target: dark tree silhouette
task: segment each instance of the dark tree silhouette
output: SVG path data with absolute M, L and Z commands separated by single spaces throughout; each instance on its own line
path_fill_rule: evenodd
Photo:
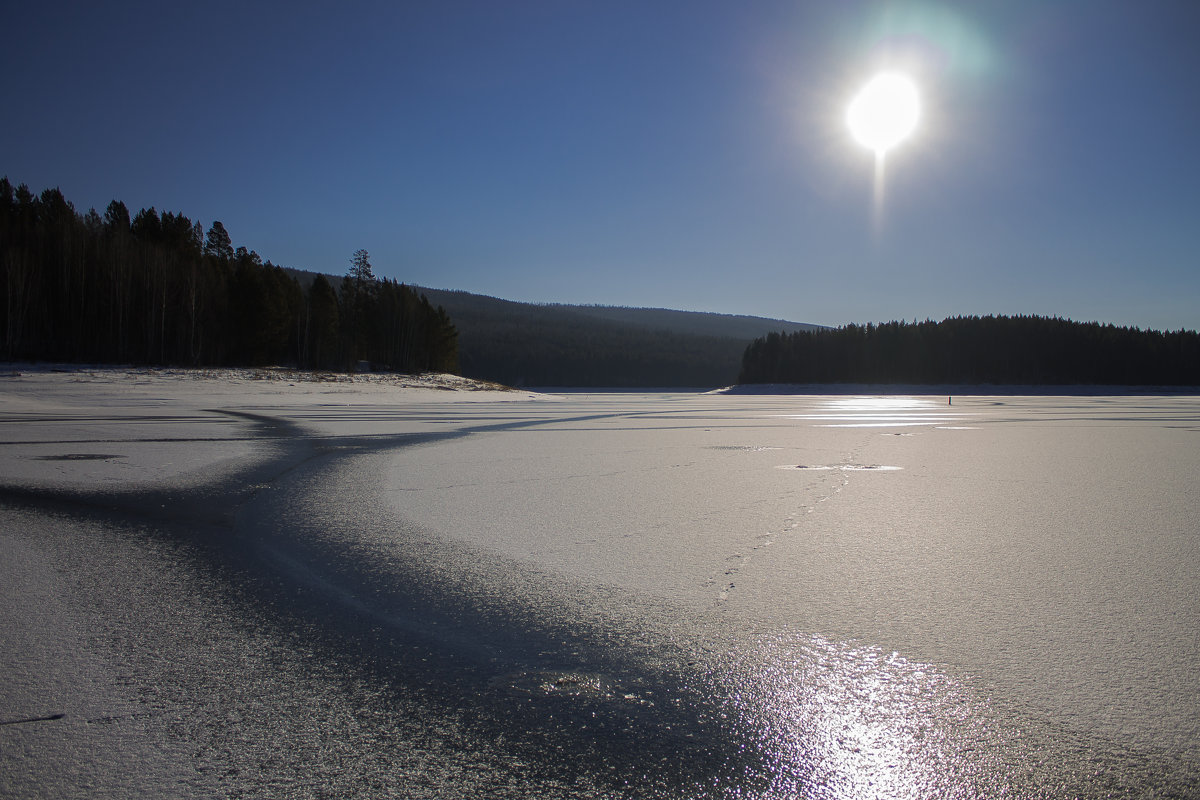
M 339 310 L 342 363 L 352 365 L 365 361 L 382 368 L 411 372 L 432 371 L 457 372 L 457 331 L 442 308 L 433 308 L 427 299 L 401 283 L 374 278 L 366 250 L 359 249 L 353 256 L 350 270 L 340 283 Z
M 364 249 L 360 249 L 355 251 L 352 257 L 349 275 L 355 282 L 361 285 L 375 282 L 376 278 L 369 260 L 369 253 Z
M 36 196 L 23 184 L 15 188 L 5 177 L 0 182 L 0 353 L 8 359 L 203 365 L 291 364 L 310 368 L 347 368 L 364 359 L 402 371 L 452 370 L 457 360 L 455 331 L 447 316 L 401 285 L 378 281 L 374 276 L 365 250 L 356 252 L 352 275 L 341 299 L 323 276 L 313 281 L 306 294 L 292 275 L 242 246 L 235 249 L 222 223 L 214 222 L 204 236 L 202 225 L 180 214 L 144 208 L 131 218 L 126 205 L 114 199 L 102 218 L 93 209 L 81 216 L 56 188 Z M 379 299 L 390 292 L 387 304 Z
M 235 255 L 232 241 L 230 236 L 220 221 L 214 221 L 207 234 L 204 249 L 205 254 L 214 258 L 225 261 L 231 261 Z
M 884 383 L 1038 385 L 1137 385 L 1200 386 L 1200 336 L 1194 331 L 1163 332 L 1034 316 L 952 317 L 939 322 L 851 325 L 811 332 L 773 333 L 753 341 L 744 354 L 739 383 Z
M 307 299 L 307 328 L 304 336 L 305 346 L 303 361 L 305 366 L 317 369 L 327 369 L 337 365 L 339 320 L 339 307 L 336 293 L 324 275 L 317 275 L 309 288 Z

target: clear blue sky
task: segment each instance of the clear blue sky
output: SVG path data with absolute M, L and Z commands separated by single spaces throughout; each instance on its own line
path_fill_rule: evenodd
M 1200 4 L 1192 0 L 999 0 L 968 3 L 662 0 L 433 0 L 371 3 L 8 3 L 2 12 L 0 173 L 35 190 L 57 185 L 81 212 L 119 198 L 134 212 L 146 206 L 225 224 L 234 240 L 278 264 L 342 274 L 356 248 L 368 249 L 377 274 L 431 287 L 461 289 L 519 300 L 652 306 L 749 314 L 828 324 L 994 313 L 1035 313 L 1163 329 L 1200 328 Z M 900 61 L 914 69 L 925 106 L 921 132 L 888 157 L 883 213 L 873 214 L 873 157 L 851 142 L 841 119 L 853 89 L 881 65 Z

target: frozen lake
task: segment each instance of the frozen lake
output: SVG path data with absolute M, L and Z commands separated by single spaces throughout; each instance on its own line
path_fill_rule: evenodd
M 750 396 L 676 393 L 539 395 L 94 373 L 14 375 L 0 382 L 0 582 L 5 684 L 0 690 L 0 782 L 17 796 L 242 795 L 246 796 L 903 798 L 948 797 L 1200 797 L 1200 398 L 1185 396 L 1061 397 L 939 396 Z

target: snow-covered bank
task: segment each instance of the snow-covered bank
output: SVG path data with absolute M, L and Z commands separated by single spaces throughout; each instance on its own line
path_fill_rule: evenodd
M 176 387 L 192 396 L 206 391 L 226 395 L 246 394 L 249 389 L 256 398 L 273 395 L 306 397 L 316 394 L 336 394 L 355 395 L 366 401 L 400 397 L 399 390 L 406 390 L 410 397 L 428 398 L 413 391 L 454 392 L 456 401 L 468 393 L 487 400 L 528 398 L 532 393 L 497 384 L 444 373 L 409 375 L 394 373 L 348 373 L 299 370 L 281 367 L 247 368 L 194 368 L 59 364 L 0 363 L 0 388 L 15 386 L 59 386 L 64 382 L 95 385 L 115 385 L 136 394 L 147 386 Z

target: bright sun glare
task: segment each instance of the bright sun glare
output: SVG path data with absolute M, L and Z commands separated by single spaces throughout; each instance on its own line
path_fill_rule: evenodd
M 908 137 L 915 130 L 920 114 L 920 103 L 917 88 L 911 79 L 901 73 L 885 72 L 875 76 L 856 95 L 847 109 L 846 121 L 853 136 L 859 143 L 875 152 L 880 158 L 890 149 Z

